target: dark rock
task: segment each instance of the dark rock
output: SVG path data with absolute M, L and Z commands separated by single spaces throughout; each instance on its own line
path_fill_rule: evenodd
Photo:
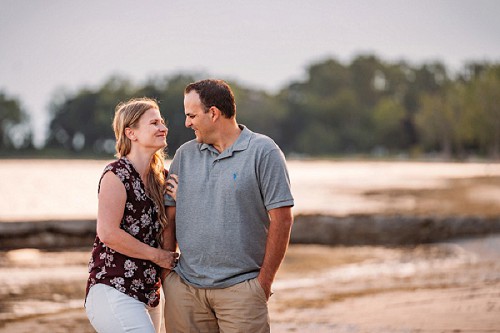
M 61 221 L 52 220 L 48 221 L 36 221 L 8 222 L 0 223 L 0 249 L 4 250 L 8 249 L 25 248 L 36 248 L 51 249 L 64 248 L 87 247 L 92 246 L 95 236 L 96 224 L 96 220 L 75 220 Z
M 372 215 L 354 215 L 343 217 L 320 215 L 297 215 L 295 220 L 291 236 L 291 243 L 309 243 L 333 245 L 411 245 L 435 242 L 465 237 L 478 236 L 496 233 L 500 233 L 500 217 L 496 218 L 472 216 L 447 217 L 431 216 L 406 216 L 396 215 L 392 216 Z
M 460 216 L 454 217 L 393 215 L 389 216 L 377 215 L 354 215 L 342 217 L 323 215 L 297 215 L 295 219 L 291 235 L 291 243 L 321 244 L 330 245 L 410 245 L 436 242 L 465 237 L 472 237 L 500 233 L 500 217 Z M 0 249 L 4 250 L 20 248 L 32 248 L 53 249 L 87 247 L 91 247 L 95 237 L 96 220 L 80 220 L 58 221 L 44 221 L 8 222 L 0 223 Z

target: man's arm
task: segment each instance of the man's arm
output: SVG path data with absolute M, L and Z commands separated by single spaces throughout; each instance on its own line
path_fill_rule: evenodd
M 291 207 L 287 206 L 273 209 L 269 211 L 270 218 L 271 220 L 268 232 L 265 255 L 261 269 L 258 278 L 258 280 L 265 292 L 267 299 L 269 299 L 271 291 L 271 287 L 277 272 L 286 252 L 288 245 L 293 221 L 293 217 Z
M 175 220 L 176 206 L 167 206 L 166 210 L 168 225 L 162 232 L 162 249 L 169 251 L 175 252 L 177 247 L 175 232 Z M 167 273 L 171 270 L 165 269 L 162 272 L 162 281 L 166 277 Z
M 168 226 L 163 230 L 162 239 L 162 247 L 164 250 L 175 251 L 176 249 L 175 223 L 175 219 L 176 207 L 174 206 L 167 206 L 166 209 L 167 218 L 168 222 Z

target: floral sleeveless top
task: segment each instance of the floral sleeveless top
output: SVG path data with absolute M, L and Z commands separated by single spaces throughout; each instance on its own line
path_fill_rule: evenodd
M 87 283 L 86 296 L 92 286 L 99 283 L 108 285 L 150 306 L 154 307 L 159 304 L 161 283 L 160 274 L 162 269 L 151 261 L 129 257 L 108 247 L 96 236 L 88 269 L 90 274 Z M 134 168 L 132 164 L 125 156 L 106 166 L 100 180 L 109 170 L 118 177 L 125 186 L 127 197 L 120 228 L 124 230 L 140 241 L 153 247 L 158 247 L 158 235 L 161 229 L 158 217 L 158 211 L 152 199 L 147 196 L 144 185 L 138 173 Z

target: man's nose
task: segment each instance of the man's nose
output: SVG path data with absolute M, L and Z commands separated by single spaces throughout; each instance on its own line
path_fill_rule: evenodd
M 189 118 L 187 116 L 185 122 L 185 127 L 189 128 L 192 124 Z

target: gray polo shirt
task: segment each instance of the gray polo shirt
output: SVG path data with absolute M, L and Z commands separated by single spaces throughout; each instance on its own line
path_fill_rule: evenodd
M 220 154 L 213 146 L 198 143 L 194 140 L 187 142 L 178 149 L 171 164 L 169 173 L 179 175 L 179 185 L 177 195 L 177 203 L 168 196 L 165 197 L 165 205 L 176 206 L 176 235 L 181 255 L 176 271 L 185 281 L 197 287 L 208 288 L 224 288 L 252 278 L 257 277 L 264 257 L 269 223 L 268 211 L 275 208 L 294 205 L 284 155 L 274 141 L 263 135 L 255 133 L 240 125 L 242 132 L 233 145 Z

